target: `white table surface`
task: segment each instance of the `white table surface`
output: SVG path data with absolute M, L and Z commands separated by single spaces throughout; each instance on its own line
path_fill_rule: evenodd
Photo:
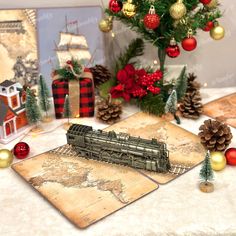
M 166 185 L 161 185 L 158 190 L 104 219 L 84 230 L 80 230 L 72 224 L 34 190 L 10 168 L 4 169 L 0 169 L 0 236 L 11 236 L 15 235 L 20 236 L 62 236 L 72 236 L 76 235 L 89 236 L 117 236 L 126 235 L 149 236 L 156 235 L 161 236 L 166 235 L 170 236 L 175 235 L 193 236 L 198 235 L 202 236 L 209 235 L 236 236 L 236 167 L 228 167 L 223 171 L 215 173 L 215 191 L 210 194 L 201 193 L 198 188 L 199 174 L 200 167 L 199 166 L 172 182 Z M 53 124 L 45 125 L 45 129 L 50 133 L 45 133 L 35 136 L 26 136 L 23 141 L 27 142 L 31 148 L 31 156 L 33 156 L 60 146 L 66 143 L 65 132 L 62 127 L 57 128 L 64 121 L 60 120 L 55 120 Z M 231 93 L 236 92 L 236 88 L 225 88 L 221 89 L 202 89 L 203 102 L 205 103 Z M 182 127 L 196 134 L 198 133 L 198 128 L 207 117 L 203 116 L 197 121 L 182 119 Z M 92 125 L 95 128 L 104 128 L 107 126 L 97 122 L 94 118 L 84 118 L 77 121 L 82 124 Z M 124 110 L 123 119 L 139 111 L 135 106 L 125 106 Z M 18 140 L 6 145 L 0 145 L 0 148 L 7 148 L 11 149 Z M 234 137 L 231 147 L 236 147 L 236 130 L 232 128 Z

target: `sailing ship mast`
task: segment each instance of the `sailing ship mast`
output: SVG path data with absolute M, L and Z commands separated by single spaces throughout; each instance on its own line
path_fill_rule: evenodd
M 79 60 L 89 61 L 91 58 L 91 54 L 90 54 L 86 38 L 82 35 L 79 34 L 78 29 L 78 21 L 76 21 L 77 23 L 77 33 L 72 33 L 68 32 L 68 26 L 67 17 L 65 17 L 66 23 L 66 32 L 60 32 L 60 38 L 56 51 L 59 62 L 59 64 L 62 68 L 66 63 L 66 62 L 72 58 Z

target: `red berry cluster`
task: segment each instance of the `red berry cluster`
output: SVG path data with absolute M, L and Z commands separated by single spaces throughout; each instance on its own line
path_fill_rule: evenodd
M 153 84 L 157 81 L 161 80 L 162 78 L 162 72 L 158 71 L 157 71 L 152 74 L 147 74 L 141 77 L 140 80 L 140 84 L 143 86 L 153 86 Z
M 138 88 L 134 88 L 134 90 L 132 92 L 133 96 L 136 97 L 142 98 L 143 97 L 147 95 L 147 91 L 145 90 L 141 87 L 136 87 Z
M 152 93 L 155 94 L 159 94 L 161 90 L 159 87 L 155 87 L 152 85 L 146 88 Z

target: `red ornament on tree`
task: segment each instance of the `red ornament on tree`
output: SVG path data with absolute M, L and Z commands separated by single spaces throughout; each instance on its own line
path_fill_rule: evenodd
M 178 57 L 180 54 L 180 49 L 178 45 L 177 44 L 176 40 L 173 38 L 172 38 L 170 42 L 170 45 L 166 48 L 166 52 L 169 57 L 174 58 Z
M 207 22 L 204 28 L 203 29 L 203 30 L 208 32 L 209 31 L 214 27 L 214 22 L 210 21 L 208 22 Z
M 193 35 L 191 28 L 188 33 L 188 36 L 187 37 L 183 39 L 182 44 L 183 49 L 187 51 L 191 51 L 195 49 L 197 46 L 197 41 Z
M 27 157 L 30 151 L 30 148 L 28 144 L 24 142 L 21 142 L 17 143 L 14 147 L 13 152 L 16 158 L 21 159 L 23 159 Z
M 121 1 L 117 0 L 110 0 L 109 4 L 109 8 L 113 13 L 117 13 L 121 11 L 123 5 Z
M 150 8 L 149 13 L 145 15 L 144 20 L 144 24 L 146 28 L 151 29 L 156 29 L 160 24 L 160 18 L 155 12 L 155 7 L 152 5 Z
M 201 3 L 205 5 L 209 4 L 211 1 L 212 0 L 200 0 Z
M 227 162 L 228 165 L 236 166 L 236 148 L 230 148 L 226 150 L 225 155 Z

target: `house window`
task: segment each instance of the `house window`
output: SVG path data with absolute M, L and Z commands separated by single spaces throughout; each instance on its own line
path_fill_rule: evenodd
M 24 92 L 22 95 L 22 103 L 25 103 L 26 101 L 26 94 Z
M 13 86 L 11 86 L 9 90 L 10 93 L 14 92 L 15 90 Z
M 2 88 L 2 93 L 6 93 L 6 88 Z
M 18 105 L 18 101 L 16 96 L 12 97 L 11 100 L 12 108 L 16 108 Z

